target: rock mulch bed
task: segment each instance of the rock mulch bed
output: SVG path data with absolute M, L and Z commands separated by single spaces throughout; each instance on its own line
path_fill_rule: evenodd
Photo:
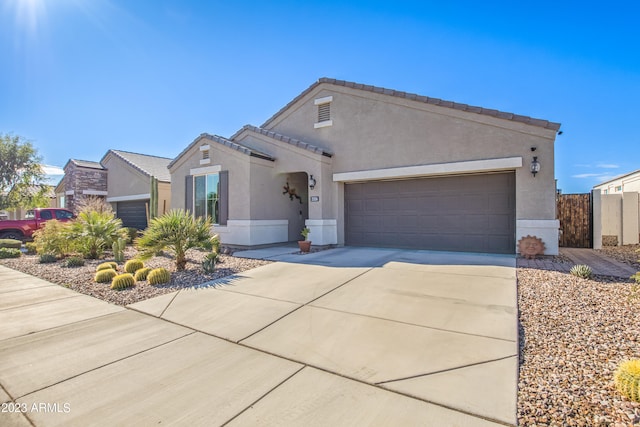
M 598 250 L 597 251 L 606 255 L 616 260 L 628 264 L 640 272 L 640 245 L 626 245 L 624 246 L 605 246 Z
M 171 272 L 171 283 L 160 285 L 151 285 L 144 281 L 138 282 L 135 287 L 119 291 L 111 290 L 109 284 L 100 284 L 93 281 L 97 265 L 106 261 L 114 261 L 107 255 L 106 259 L 96 260 L 86 260 L 85 266 L 73 268 L 65 267 L 63 261 L 50 264 L 39 264 L 37 255 L 27 255 L 14 259 L 0 259 L 0 264 L 63 286 L 84 294 L 92 296 L 117 305 L 127 305 L 181 289 L 202 284 L 216 279 L 235 274 L 270 263 L 270 261 L 240 258 L 227 255 L 220 255 L 220 261 L 216 266 L 214 274 L 208 275 L 203 272 L 201 263 L 207 253 L 195 250 L 188 250 L 187 255 L 188 262 L 185 271 L 176 272 L 174 258 L 167 256 L 161 256 L 155 257 L 145 262 L 145 266 L 153 268 L 163 267 Z M 127 247 L 125 254 L 125 260 L 133 259 L 137 252 L 133 247 Z M 122 272 L 124 263 L 119 268 Z
M 519 426 L 621 426 L 640 424 L 640 404 L 627 401 L 618 394 L 613 383 L 613 373 L 622 360 L 640 357 L 640 298 L 632 298 L 631 281 L 599 276 L 589 279 L 581 279 L 564 272 L 525 268 L 518 268 L 518 303 L 519 307 L 521 356 L 518 401 L 518 414 Z

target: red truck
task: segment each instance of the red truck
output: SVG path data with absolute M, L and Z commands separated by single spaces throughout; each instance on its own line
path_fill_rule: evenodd
M 53 219 L 65 222 L 74 218 L 75 216 L 71 211 L 59 208 L 37 208 L 39 209 L 28 210 L 25 216 L 27 218 L 23 220 L 0 220 L 0 239 L 10 239 L 23 240 L 31 239 L 33 232 L 41 228 L 42 224 L 48 220 Z

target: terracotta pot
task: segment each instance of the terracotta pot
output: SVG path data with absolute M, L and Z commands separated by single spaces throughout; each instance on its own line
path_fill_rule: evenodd
M 310 252 L 311 244 L 313 242 L 309 241 L 298 241 L 298 244 L 301 252 L 306 252 L 304 253 Z

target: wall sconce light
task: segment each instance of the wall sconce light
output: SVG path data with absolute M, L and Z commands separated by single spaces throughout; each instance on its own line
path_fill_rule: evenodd
M 314 175 L 310 175 L 309 178 L 309 182 L 308 182 L 310 189 L 314 189 L 316 185 L 316 179 L 312 176 Z
M 540 163 L 538 160 L 537 156 L 534 156 L 530 166 L 531 173 L 532 173 L 534 177 L 535 177 L 538 172 L 540 171 L 540 167 L 541 167 Z

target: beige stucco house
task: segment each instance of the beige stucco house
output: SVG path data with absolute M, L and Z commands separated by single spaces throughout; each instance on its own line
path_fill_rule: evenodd
M 229 138 L 207 134 L 200 135 L 170 163 L 172 206 L 185 208 L 199 215 L 211 215 L 224 244 L 254 246 L 299 240 L 301 229 L 307 225 L 314 245 L 353 245 L 499 253 L 515 253 L 517 241 L 523 236 L 534 235 L 542 238 L 549 254 L 558 254 L 558 225 L 555 214 L 554 144 L 558 123 L 361 84 L 322 78 L 304 91 L 259 127 L 247 125 Z M 530 171 L 534 157 L 540 169 L 535 175 Z
M 109 150 L 99 162 L 70 159 L 64 169 L 65 174 L 56 188 L 57 206 L 75 210 L 75 201 L 86 196 L 93 196 L 104 197 L 107 202 L 111 204 L 117 217 L 121 218 L 124 226 L 144 229 L 147 225 L 147 213 L 151 199 L 152 178 L 156 178 L 158 187 L 157 208 L 158 215 L 162 215 L 170 209 L 171 178 L 167 166 L 172 159 L 167 158 L 118 150 Z

